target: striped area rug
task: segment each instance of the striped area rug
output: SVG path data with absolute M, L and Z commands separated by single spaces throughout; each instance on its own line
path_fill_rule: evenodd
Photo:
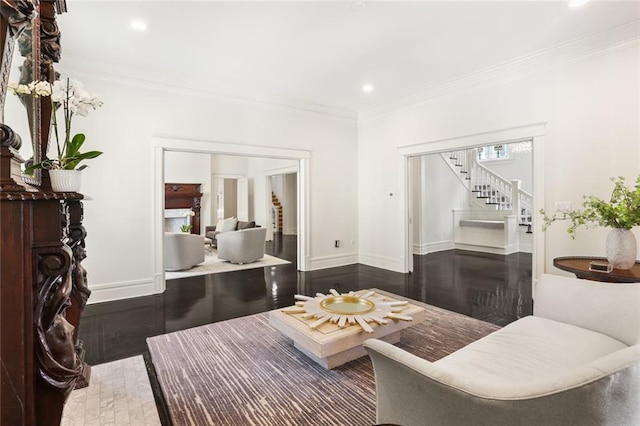
M 355 360 L 333 370 L 326 370 L 313 362 L 293 347 L 293 342 L 268 324 L 268 312 L 158 336 L 147 339 L 154 366 L 174 425 L 371 425 L 375 424 L 375 384 L 372 366 L 368 356 Z M 427 321 L 404 330 L 398 346 L 423 358 L 434 361 L 496 330 L 497 326 L 455 313 L 413 301 L 427 309 Z

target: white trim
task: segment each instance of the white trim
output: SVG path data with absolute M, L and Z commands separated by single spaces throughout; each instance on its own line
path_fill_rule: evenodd
M 358 112 L 358 120 L 395 111 L 439 97 L 447 96 L 472 90 L 482 87 L 489 87 L 508 81 L 522 78 L 535 73 L 578 61 L 594 55 L 602 54 L 622 48 L 632 43 L 637 43 L 640 39 L 640 21 L 637 20 L 624 25 L 590 36 L 540 51 L 518 59 L 453 79 L 436 84 L 393 101 L 363 109 Z
M 324 256 L 312 258 L 308 259 L 311 269 L 309 270 L 317 270 L 338 267 L 350 265 L 358 263 L 358 253 L 347 253 L 345 254 L 341 254 Z
M 308 254 L 310 253 L 309 212 L 310 208 L 309 199 L 310 182 L 309 165 L 311 155 L 310 151 L 254 145 L 233 144 L 213 141 L 204 141 L 158 137 L 153 136 L 151 142 L 154 160 L 153 169 L 153 212 L 152 231 L 154 247 L 154 276 L 156 280 L 153 293 L 146 294 L 161 293 L 166 289 L 166 282 L 164 278 L 163 239 L 164 205 L 164 151 L 195 152 L 223 155 L 237 155 L 250 157 L 292 159 L 299 161 L 298 184 L 299 197 L 298 246 L 297 258 L 299 270 L 305 271 L 309 270 Z
M 427 243 L 419 244 L 413 244 L 413 254 L 418 255 L 425 255 L 431 253 L 450 250 L 457 248 L 453 240 L 446 240 L 448 241 L 443 241 Z
M 398 272 L 407 272 L 403 270 L 403 259 L 390 257 L 367 253 L 359 253 L 359 263 L 361 264 L 388 270 Z
M 544 207 L 544 136 L 540 135 L 533 138 L 533 147 L 532 151 L 533 155 L 533 196 L 532 215 L 535 215 Z M 532 294 L 535 294 L 535 287 L 537 280 L 545 271 L 545 253 L 546 249 L 545 242 L 545 234 L 542 230 L 542 220 L 535 220 L 535 216 L 532 216 L 532 222 L 533 244 L 532 251 L 533 265 L 532 269 L 533 283 Z
M 532 140 L 533 148 L 533 212 L 537 212 L 543 204 L 544 196 L 544 155 L 543 147 L 544 143 L 545 123 L 536 123 L 526 125 L 469 135 L 398 147 L 401 161 L 401 174 L 400 178 L 402 182 L 399 193 L 405 210 L 401 216 L 403 256 L 400 263 L 404 266 L 399 272 L 408 273 L 412 264 L 413 246 L 408 235 L 409 202 L 404 200 L 412 195 L 409 191 L 408 179 L 410 179 L 409 172 L 409 162 L 411 156 L 432 154 L 446 151 L 462 149 L 492 143 L 508 143 L 521 140 Z M 545 262 L 545 238 L 538 220 L 534 220 L 533 234 L 534 240 L 532 262 L 532 279 L 533 283 L 537 282 L 537 278 L 544 272 Z
M 157 70 L 137 75 L 122 75 L 109 70 L 109 66 L 102 66 L 94 62 L 89 63 L 77 57 L 65 55 L 64 63 L 59 68 L 65 74 L 73 75 L 79 78 L 88 78 L 133 87 L 192 97 L 244 104 L 258 104 L 268 107 L 274 107 L 287 108 L 332 116 L 340 119 L 357 120 L 357 112 L 345 109 L 287 97 L 257 91 L 226 87 L 208 87 L 202 86 L 194 87 L 189 85 L 184 79 L 158 74 Z
M 223 174 L 215 173 L 216 172 L 212 173 L 213 178 L 228 179 L 243 179 L 247 177 L 246 174 Z
M 289 174 L 298 173 L 299 168 L 298 165 L 294 165 L 290 166 L 286 166 L 272 169 L 269 169 L 265 170 L 265 174 L 269 176 L 282 175 Z
M 257 145 L 211 141 L 195 140 L 154 136 L 152 139 L 152 146 L 158 148 L 168 151 L 191 152 L 198 152 L 219 155 L 229 155 L 253 157 L 297 160 L 310 158 L 310 151 Z
M 506 144 L 526 140 L 530 140 L 536 136 L 543 136 L 545 129 L 545 123 L 530 124 L 480 133 L 419 143 L 400 146 L 398 148 L 399 154 L 403 156 L 412 156 L 444 152 L 446 151 L 466 149 L 466 148 L 487 145 L 496 142 L 496 136 L 502 137 L 498 142 Z
M 157 293 L 157 284 L 154 279 L 148 279 L 146 280 L 137 280 L 105 284 L 93 285 L 90 286 L 91 296 L 88 300 L 87 304 L 92 304 L 119 300 L 151 295 L 152 294 Z
M 504 247 L 495 246 L 487 245 L 474 244 L 460 243 L 455 243 L 455 249 L 470 251 L 487 253 L 501 255 L 507 255 L 515 253 L 518 251 L 516 246 Z

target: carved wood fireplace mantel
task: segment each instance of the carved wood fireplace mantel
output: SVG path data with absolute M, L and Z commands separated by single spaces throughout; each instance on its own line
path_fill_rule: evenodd
M 65 400 L 76 385 L 90 371 L 82 359 L 82 345 L 77 340 L 80 317 L 90 293 L 86 279 L 86 272 L 81 263 L 85 257 L 85 229 L 82 224 L 84 214 L 81 194 L 73 192 L 52 192 L 47 169 L 40 171 L 32 178 L 22 177 L 21 164 L 25 162 L 19 152 L 23 142 L 32 143 L 33 163 L 46 159 L 51 125 L 51 103 L 48 97 L 33 98 L 29 95 L 21 97 L 31 134 L 18 135 L 8 123 L 0 123 L 0 227 L 1 243 L 0 280 L 0 423 L 10 425 L 59 425 Z M 2 50 L 0 76 L 0 110 L 3 114 L 7 84 L 11 62 L 14 45 L 25 47 L 18 80 L 21 84 L 43 80 L 52 82 L 57 78 L 53 64 L 59 60 L 60 34 L 55 18 L 56 14 L 66 11 L 65 0 L 2 0 L 0 7 L 0 45 Z
M 192 225 L 190 233 L 195 234 L 200 234 L 200 225 L 201 203 L 202 194 L 201 191 L 201 184 L 193 183 L 165 183 L 165 209 L 190 209 L 194 212 L 194 216 L 191 217 L 190 224 Z

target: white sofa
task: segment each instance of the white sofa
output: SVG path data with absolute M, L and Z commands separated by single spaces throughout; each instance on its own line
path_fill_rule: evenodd
M 219 259 L 226 260 L 232 263 L 242 264 L 256 261 L 264 257 L 266 234 L 266 228 L 252 228 L 229 232 L 225 232 L 217 234 L 217 254 Z
M 166 232 L 164 235 L 164 267 L 166 271 L 175 271 L 188 269 L 200 263 L 204 262 L 204 237 L 200 235 L 185 233 L 180 233 Z
M 364 342 L 374 365 L 377 396 L 377 422 L 407 426 L 416 425 L 608 425 L 623 426 L 640 425 L 640 284 L 618 284 L 583 280 L 544 274 L 538 281 L 534 297 L 534 315 L 519 320 L 435 362 L 426 361 L 388 343 L 372 339 Z

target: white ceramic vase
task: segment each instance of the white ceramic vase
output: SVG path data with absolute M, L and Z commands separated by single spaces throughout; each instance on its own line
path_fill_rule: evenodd
M 630 269 L 634 264 L 636 260 L 637 250 L 637 244 L 634 234 L 629 230 L 618 228 L 614 228 L 608 234 L 606 242 L 606 254 L 608 262 L 615 268 L 625 270 Z
M 81 171 L 77 170 L 49 170 L 49 174 L 51 182 L 52 190 L 56 192 L 79 192 L 81 187 Z

